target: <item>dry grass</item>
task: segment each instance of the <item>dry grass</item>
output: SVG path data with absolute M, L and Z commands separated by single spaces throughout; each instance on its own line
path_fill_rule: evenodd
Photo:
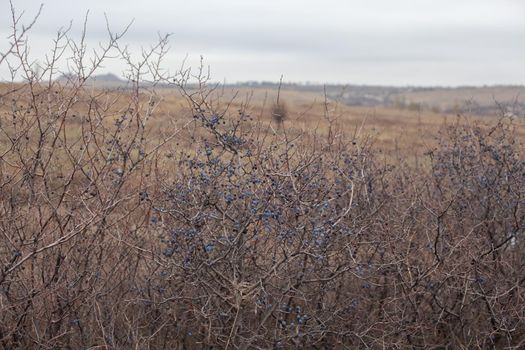
M 436 107 L 442 110 L 452 109 L 468 110 L 469 106 L 474 109 L 477 106 L 496 108 L 496 103 L 514 104 L 512 103 L 523 102 L 523 97 L 525 93 L 525 87 L 517 86 L 492 86 L 488 87 L 468 87 L 446 88 L 430 88 L 423 91 L 413 91 L 398 95 L 394 95 L 392 99 L 403 99 L 408 104 L 413 103 L 425 105 L 431 107 Z
M 3 347 L 30 347 L 36 343 L 60 348 L 198 348 L 202 345 L 237 348 L 302 346 L 335 347 L 388 344 L 417 347 L 476 342 L 487 348 L 494 344 L 519 347 L 523 327 L 521 315 L 512 321 L 518 331 L 505 331 L 506 321 L 485 322 L 509 311 L 504 307 L 486 310 L 479 298 L 500 298 L 502 304 L 514 288 L 508 276 L 497 271 L 501 263 L 511 267 L 516 275 L 522 274 L 520 255 L 509 242 L 522 228 L 521 185 L 523 122 L 498 118 L 458 117 L 394 109 L 351 107 L 313 95 L 284 90 L 279 98 L 286 102 L 289 115 L 281 126 L 270 115 L 275 92 L 159 89 L 99 90 L 37 84 L 1 86 L 0 185 L 2 190 L 0 232 L 5 239 L 0 245 L 2 300 L 0 340 Z M 458 306 L 453 292 L 461 289 L 466 305 Z M 507 290 L 500 297 L 490 293 L 503 284 Z M 462 316 L 441 320 L 444 311 Z M 481 261 L 482 267 L 468 263 L 471 258 Z M 464 240 L 475 232 L 472 245 Z M 509 296 L 514 303 L 523 293 Z M 432 332 L 437 321 L 441 330 Z
M 72 45 L 65 34 L 59 37 L 72 52 L 69 64 L 78 68 L 68 86 L 32 73 L 25 51 L 27 28 L 19 23 L 13 9 L 14 30 L 12 48 L 0 56 L 0 65 L 6 58 L 19 63 L 27 84 L 0 84 L 0 344 L 1 348 L 84 349 L 244 349 L 445 348 L 521 349 L 525 343 L 525 264 L 525 166 L 523 121 L 510 117 L 455 116 L 390 109 L 346 106 L 314 94 L 283 90 L 278 98 L 287 105 L 287 119 L 277 125 L 271 114 L 277 91 L 209 89 L 205 75 L 181 71 L 172 77 L 159 67 L 168 45 L 164 37 L 135 62 L 112 32 L 108 43 L 97 48 L 99 60 L 86 69 L 83 45 Z M 86 79 L 102 65 L 104 57 L 115 51 L 128 65 L 133 80 L 127 90 L 94 89 Z M 167 81 L 178 89 L 152 88 Z M 145 75 L 154 80 L 152 85 L 139 79 Z M 187 84 L 195 77 L 198 89 Z

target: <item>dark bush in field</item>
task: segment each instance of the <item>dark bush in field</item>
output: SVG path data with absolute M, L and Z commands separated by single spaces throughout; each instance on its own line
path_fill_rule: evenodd
M 25 83 L 5 83 L 0 92 L 0 340 L 1 348 L 206 348 L 275 349 L 300 348 L 480 348 L 519 349 L 525 347 L 525 267 L 523 234 L 525 226 L 525 162 L 523 146 L 514 134 L 512 118 L 487 127 L 458 123 L 443 129 L 438 147 L 428 153 L 428 162 L 416 169 L 401 162 L 386 164 L 364 138 L 347 138 L 329 127 L 330 133 L 271 131 L 244 110 L 233 113 L 215 108 L 201 73 L 198 90 L 187 84 L 191 72 L 182 71 L 173 79 L 158 68 L 165 51 L 165 39 L 143 55 L 144 61 L 136 63 L 118 43 L 119 36 L 113 34 L 90 68 L 83 62 L 85 49 L 67 41 L 76 69 L 67 83 L 54 81 L 51 65 L 33 73 L 24 53 L 24 32 L 11 38 L 13 47 L 0 55 L 0 65 L 9 63 Z M 86 83 L 105 57 L 115 50 L 130 64 L 130 85 L 120 90 L 92 90 Z M 165 122 L 153 138 L 148 125 L 163 100 L 154 87 L 161 82 L 179 87 L 191 107 L 191 114 L 178 116 L 175 124 Z
M 281 126 L 287 118 L 288 116 L 288 110 L 285 103 L 283 102 L 276 102 L 272 107 L 272 117 L 277 124 Z

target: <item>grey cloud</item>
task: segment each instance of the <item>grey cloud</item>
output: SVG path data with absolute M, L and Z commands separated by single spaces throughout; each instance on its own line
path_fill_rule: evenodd
M 87 32 L 90 43 L 95 44 L 107 37 L 103 13 L 107 13 L 112 28 L 117 31 L 135 19 L 124 41 L 134 48 L 152 43 L 159 33 L 174 33 L 171 41 L 172 51 L 170 65 L 176 65 L 175 59 L 187 54 L 193 57 L 204 56 L 221 78 L 231 76 L 233 80 L 265 79 L 264 74 L 274 75 L 274 71 L 290 70 L 290 75 L 299 80 L 321 80 L 331 81 L 349 76 L 359 76 L 361 83 L 376 82 L 378 71 L 386 83 L 394 81 L 418 82 L 427 78 L 428 84 L 447 83 L 444 78 L 449 76 L 450 83 L 460 78 L 466 79 L 464 83 L 483 81 L 487 83 L 524 82 L 525 69 L 518 62 L 525 60 L 525 46 L 521 44 L 525 36 L 525 4 L 520 0 L 418 0 L 326 0 L 322 2 L 311 0 L 274 0 L 172 1 L 152 0 L 144 2 L 131 2 L 113 0 L 81 2 L 49 0 L 35 30 L 39 38 L 51 38 L 59 27 L 73 20 L 72 35 L 78 37 L 86 10 L 91 9 Z M 28 16 L 37 8 L 36 2 L 28 0 L 17 0 L 14 5 L 28 10 Z M 0 23 L 6 23 L 6 11 L 0 11 Z M 1 24 L 0 33 L 6 33 L 6 26 Z M 410 76 L 412 71 L 421 73 Z

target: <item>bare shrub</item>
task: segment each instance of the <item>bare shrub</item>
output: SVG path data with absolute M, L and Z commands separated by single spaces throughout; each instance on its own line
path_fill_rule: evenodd
M 61 32 L 50 56 L 56 58 L 34 72 L 27 56 L 25 31 L 14 31 L 10 47 L 0 55 L 0 64 L 11 64 L 13 81 L 2 84 L 0 97 L 0 343 L 2 348 L 237 348 L 242 349 L 265 348 L 492 348 L 521 349 L 525 343 L 524 304 L 525 157 L 511 118 L 503 118 L 491 127 L 459 123 L 443 129 L 440 146 L 428 154 L 429 166 L 412 169 L 401 162 L 385 165 L 365 138 L 346 138 L 330 126 L 331 137 L 312 131 L 296 133 L 270 133 L 261 121 L 254 121 L 246 110 L 232 112 L 213 101 L 206 72 L 182 70 L 172 77 L 160 69 L 167 45 L 165 36 L 137 61 L 119 43 L 122 35 L 108 32 L 108 41 L 89 65 L 85 46 Z M 94 89 L 86 85 L 108 55 L 118 54 L 128 63 L 129 85 L 117 90 Z M 164 98 L 155 88 L 163 83 L 180 89 L 192 112 L 175 117 L 171 125 L 164 116 L 161 131 L 152 137 L 151 129 Z M 56 81 L 54 68 L 63 55 L 71 57 L 74 68 L 67 83 Z M 14 28 L 22 26 L 13 12 Z M 24 83 L 15 83 L 15 76 L 23 77 Z
M 272 106 L 271 113 L 272 117 L 276 123 L 280 126 L 281 126 L 288 117 L 288 110 L 285 103 L 281 101 L 279 101 Z

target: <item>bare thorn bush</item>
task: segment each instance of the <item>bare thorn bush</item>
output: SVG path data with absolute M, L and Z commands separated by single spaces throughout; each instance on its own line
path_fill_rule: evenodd
M 279 101 L 281 102 L 276 103 L 272 106 L 271 113 L 273 119 L 277 125 L 282 126 L 284 122 L 288 117 L 288 110 L 285 103 L 283 101 Z
M 0 54 L 0 65 L 10 68 L 11 79 L 0 86 L 0 348 L 84 349 L 95 348 L 122 349 L 269 349 L 311 348 L 522 349 L 525 345 L 525 238 L 525 154 L 510 117 L 490 127 L 463 122 L 443 129 L 439 146 L 427 154 L 426 165 L 414 169 L 400 161 L 386 165 L 364 136 L 344 135 L 330 122 L 330 138 L 315 131 L 271 133 L 263 122 L 253 119 L 245 108 L 233 112 L 218 102 L 207 69 L 178 69 L 174 76 L 161 68 L 168 46 L 166 36 L 135 58 L 121 43 L 126 28 L 118 34 L 111 31 L 92 57 L 84 38 L 73 39 L 67 29 L 59 32 L 46 61 L 35 70 L 28 52 L 29 34 L 33 21 L 25 26 L 12 6 L 13 32 L 6 50 Z M 127 87 L 115 89 L 94 89 L 88 82 L 108 58 L 117 55 L 127 63 Z M 176 113 L 165 108 L 162 87 L 178 88 L 189 108 Z M 288 112 L 279 102 L 272 112 L 281 125 Z M 59 72 L 66 59 L 72 71 Z

